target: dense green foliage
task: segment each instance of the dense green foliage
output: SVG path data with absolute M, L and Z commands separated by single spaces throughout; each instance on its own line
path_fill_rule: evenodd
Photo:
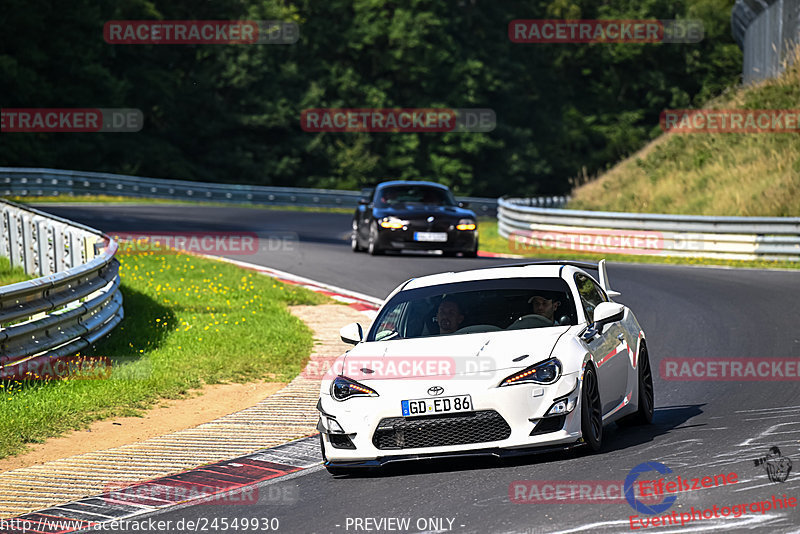
M 281 185 L 357 188 L 383 178 L 429 178 L 448 184 L 462 194 L 482 195 L 556 193 L 569 190 L 569 177 L 600 172 L 659 133 L 657 116 L 662 109 L 698 105 L 738 80 L 742 55 L 730 36 L 729 18 L 733 0 L 545 0 L 496 2 L 487 0 L 438 1 L 341 0 L 284 2 L 279 0 L 144 0 L 102 1 L 5 0 L 0 21 L 4 37 L 0 46 L 2 107 L 118 107 L 142 109 L 146 127 L 137 134 L 3 134 L 0 140 L 0 165 L 34 166 L 115 172 L 166 178 Z M 514 44 L 507 37 L 508 22 L 522 18 L 699 18 L 705 23 L 705 38 L 700 44 Z M 299 126 L 300 111 L 314 107 L 438 107 L 495 109 L 498 125 L 493 133 L 305 133 Z M 300 24 L 301 39 L 294 45 L 109 45 L 102 39 L 105 21 L 138 19 L 293 20 Z

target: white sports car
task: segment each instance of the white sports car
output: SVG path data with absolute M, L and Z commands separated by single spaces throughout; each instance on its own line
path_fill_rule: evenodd
M 321 414 L 318 426 L 326 468 L 335 474 L 395 461 L 465 454 L 508 455 L 536 450 L 561 450 L 584 444 L 596 452 L 601 446 L 605 423 L 647 424 L 652 421 L 654 403 L 653 382 L 644 334 L 631 309 L 610 299 L 620 294 L 609 288 L 604 259 L 595 264 L 567 261 L 544 261 L 427 276 L 406 281 L 389 295 L 367 334 L 357 322 L 342 328 L 341 338 L 355 346 L 339 359 L 322 382 L 318 408 Z M 599 282 L 584 270 L 597 269 Z

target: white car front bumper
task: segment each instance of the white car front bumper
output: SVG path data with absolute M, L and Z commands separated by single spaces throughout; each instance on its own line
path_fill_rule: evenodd
M 581 437 L 579 373 L 566 374 L 550 385 L 527 383 L 496 387 L 511 372 L 503 369 L 490 379 L 473 380 L 463 377 L 437 381 L 432 379 L 378 380 L 362 382 L 376 390 L 379 397 L 353 397 L 344 401 L 337 401 L 327 392 L 322 392 L 319 404 L 321 416 L 318 428 L 322 434 L 327 460 L 332 465 L 375 465 L 399 459 L 486 450 L 512 450 L 524 448 L 566 446 L 576 444 Z M 435 385 L 445 389 L 442 396 L 470 395 L 474 411 L 463 413 L 402 417 L 401 401 L 433 397 L 426 392 Z M 545 415 L 557 400 L 566 396 L 573 399 L 573 409 L 557 422 Z

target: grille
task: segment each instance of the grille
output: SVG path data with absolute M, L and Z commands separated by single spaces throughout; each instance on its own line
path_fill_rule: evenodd
M 436 216 L 434 223 L 428 223 L 424 218 L 420 219 L 411 219 L 408 226 L 410 231 L 448 232 L 451 226 L 456 223 L 448 219 L 441 219 Z
M 378 450 L 390 450 L 457 445 L 497 441 L 507 439 L 511 432 L 510 427 L 500 414 L 493 410 L 485 410 L 472 413 L 414 418 L 395 417 L 381 419 L 373 437 L 373 443 Z

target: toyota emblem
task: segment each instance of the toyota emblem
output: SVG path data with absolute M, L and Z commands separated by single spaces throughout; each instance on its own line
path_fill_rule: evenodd
M 434 221 L 434 217 L 433 216 L 429 216 L 427 219 L 428 224 L 429 223 L 432 223 Z
M 444 388 L 440 386 L 433 386 L 427 389 L 429 395 L 434 396 L 440 395 L 444 392 Z

